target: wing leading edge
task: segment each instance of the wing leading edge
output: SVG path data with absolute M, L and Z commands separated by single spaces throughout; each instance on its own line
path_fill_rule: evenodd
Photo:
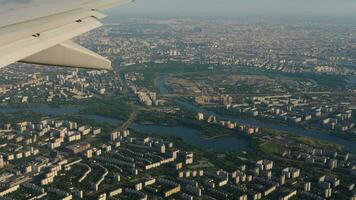
M 102 9 L 130 2 L 130 0 L 100 0 L 85 4 L 80 8 L 57 14 L 7 26 L 0 28 L 0 68 L 18 61 L 28 63 L 47 65 L 85 68 L 92 69 L 111 69 L 111 62 L 107 59 L 70 41 L 70 39 L 103 25 L 99 20 L 107 16 L 96 11 Z

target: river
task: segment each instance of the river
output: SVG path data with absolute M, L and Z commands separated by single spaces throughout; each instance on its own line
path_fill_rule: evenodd
M 222 115 L 216 113 L 205 109 L 193 104 L 189 102 L 178 100 L 174 100 L 179 104 L 187 109 L 197 112 L 201 112 L 207 115 L 214 115 L 219 118 L 225 120 L 233 120 L 243 124 L 247 124 L 263 128 L 272 129 L 285 132 L 291 133 L 296 135 L 309 137 L 317 139 L 331 143 L 340 145 L 344 146 L 346 150 L 356 152 L 356 142 L 351 141 L 330 135 L 322 132 L 311 130 L 305 130 L 300 128 L 280 125 L 249 118 L 245 118 L 236 116 Z M 166 77 L 161 77 L 156 80 L 155 85 L 159 90 L 161 94 L 166 95 L 170 95 L 170 90 L 166 87 L 165 82 Z
M 249 142 L 247 138 L 227 137 L 212 139 L 204 139 L 199 136 L 200 132 L 196 129 L 184 127 L 171 127 L 155 125 L 150 125 L 134 123 L 131 128 L 139 133 L 154 134 L 177 137 L 181 139 L 185 142 L 191 145 L 194 145 L 201 148 L 214 150 L 217 151 L 240 151 L 247 150 Z M 53 108 L 46 105 L 42 105 L 30 108 L 0 108 L 0 113 L 16 113 L 20 112 L 29 111 L 43 114 L 51 116 L 62 116 L 70 114 L 74 114 L 92 120 L 94 120 L 100 123 L 108 123 L 114 126 L 118 126 L 124 122 L 118 119 L 97 115 L 82 115 L 78 113 L 84 108 L 77 107 L 73 108 Z
M 138 132 L 150 134 L 155 134 L 179 137 L 185 142 L 189 144 L 194 145 L 201 148 L 210 149 L 218 151 L 224 151 L 228 150 L 235 151 L 240 151 L 247 150 L 249 142 L 247 138 L 239 137 L 227 137 L 211 139 L 204 139 L 199 136 L 200 132 L 196 129 L 185 127 L 173 127 L 139 124 L 136 123 L 131 127 Z M 208 115 L 214 115 L 221 119 L 228 119 L 240 122 L 238 123 L 248 124 L 265 128 L 273 129 L 290 133 L 301 136 L 305 136 L 340 145 L 344 146 L 348 151 L 356 152 L 356 143 L 354 142 L 326 134 L 321 132 L 309 130 L 305 130 L 298 128 L 279 125 L 248 118 L 245 118 L 234 116 L 221 115 L 197 106 L 188 102 L 176 100 L 177 103 L 188 109 L 198 112 L 202 112 Z M 114 126 L 118 126 L 123 123 L 122 121 L 108 117 L 96 115 L 80 115 L 79 112 L 85 107 L 53 108 L 46 105 L 39 106 L 30 108 L 0 108 L 0 113 L 14 113 L 26 111 L 30 111 L 53 116 L 61 116 L 71 114 L 79 115 L 85 118 L 97 121 L 98 122 L 105 122 Z M 165 78 L 163 77 L 157 79 L 155 84 L 162 94 L 169 95 L 170 93 L 169 89 L 165 86 Z

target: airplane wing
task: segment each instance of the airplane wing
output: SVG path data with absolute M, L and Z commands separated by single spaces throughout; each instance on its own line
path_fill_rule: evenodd
M 20 62 L 47 65 L 94 69 L 111 69 L 111 61 L 91 51 L 72 42 L 70 39 L 103 25 L 99 20 L 107 16 L 99 12 L 99 10 L 111 7 L 117 5 L 121 5 L 129 2 L 132 0 L 97 0 L 95 1 L 88 1 L 73 9 L 54 14 L 7 25 L 0 27 L 0 68 L 19 61 Z

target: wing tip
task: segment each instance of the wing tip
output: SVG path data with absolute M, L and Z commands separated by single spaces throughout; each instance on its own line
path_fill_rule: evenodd
M 47 49 L 21 60 L 23 62 L 27 63 L 47 65 L 68 67 L 77 68 L 91 69 L 96 70 L 108 70 L 112 69 L 112 62 L 108 59 L 81 46 L 69 41 L 66 42 L 62 43 L 55 46 Z

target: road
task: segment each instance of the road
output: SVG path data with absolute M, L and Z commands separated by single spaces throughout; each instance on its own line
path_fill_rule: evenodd
M 132 110 L 132 112 L 126 121 L 119 127 L 118 126 L 118 131 L 122 131 L 128 129 L 134 122 L 136 118 L 139 113 L 139 111 L 134 99 L 129 95 L 129 90 L 127 85 L 125 81 L 123 81 L 120 75 L 120 71 L 118 70 L 116 70 L 115 73 L 115 77 L 116 81 L 118 81 L 123 88 L 123 92 L 129 97 L 130 101 L 130 103 L 129 103 Z

